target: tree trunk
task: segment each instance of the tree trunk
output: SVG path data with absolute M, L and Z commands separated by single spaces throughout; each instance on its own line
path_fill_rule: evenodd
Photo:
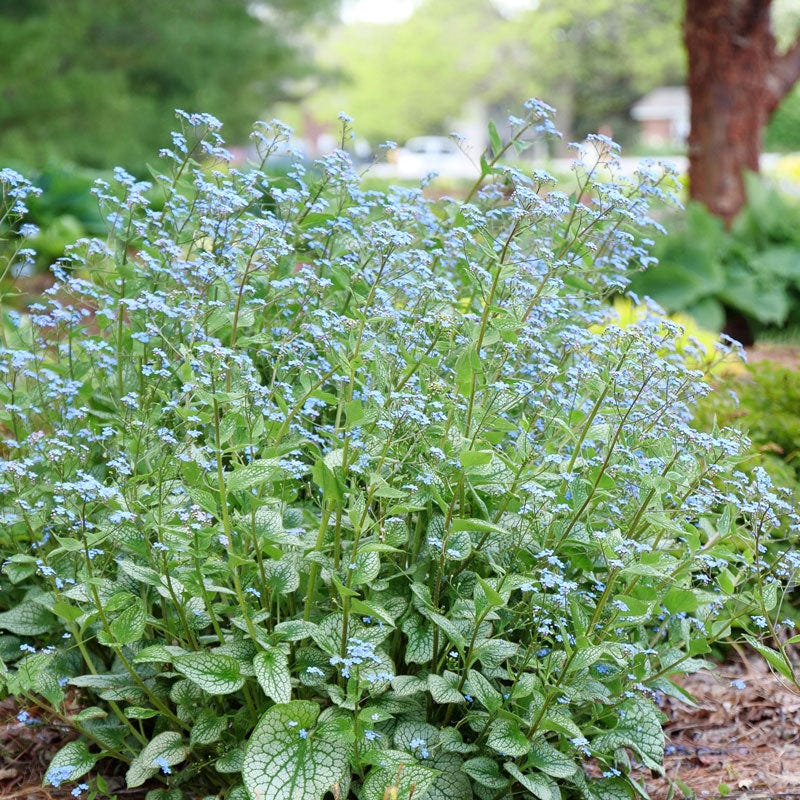
M 770 23 L 770 0 L 687 0 L 684 28 L 684 38 L 688 55 L 688 84 L 691 102 L 691 128 L 688 142 L 690 195 L 729 225 L 745 202 L 744 171 L 758 171 L 763 131 L 775 104 L 768 89 L 775 55 L 775 42 Z

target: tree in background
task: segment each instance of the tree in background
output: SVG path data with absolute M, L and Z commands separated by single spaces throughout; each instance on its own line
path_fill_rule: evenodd
M 745 203 L 744 172 L 758 170 L 764 131 L 769 119 L 800 78 L 800 37 L 784 51 L 778 48 L 772 23 L 772 0 L 685 0 L 684 38 L 688 55 L 688 82 L 691 101 L 691 130 L 689 138 L 689 172 L 690 194 L 729 225 Z
M 658 85 L 683 80 L 684 58 L 680 37 L 681 4 L 671 0 L 542 0 L 515 14 L 503 13 L 504 3 L 491 0 L 424 0 L 409 20 L 392 26 L 354 25 L 337 30 L 323 47 L 323 58 L 342 73 L 343 81 L 337 89 L 311 99 L 309 106 L 316 117 L 327 119 L 343 108 L 355 117 L 357 132 L 373 141 L 404 138 L 423 133 L 448 133 L 471 99 L 478 99 L 495 114 L 517 107 L 520 97 L 538 96 L 558 108 L 557 122 L 567 138 L 579 138 L 609 123 L 616 137 L 631 140 L 629 108 L 640 96 Z
M 525 32 L 515 71 L 522 69 L 536 77 L 542 87 L 544 97 L 558 108 L 557 124 L 569 137 L 580 139 L 604 126 L 610 128 L 615 139 L 628 146 L 635 141 L 637 129 L 630 117 L 630 107 L 643 95 L 657 86 L 682 83 L 685 70 L 685 58 L 680 39 L 681 6 L 673 0 L 555 0 L 541 0 L 515 22 Z
M 165 141 L 176 107 L 213 113 L 225 121 L 228 141 L 245 136 L 251 124 L 272 103 L 292 93 L 287 78 L 297 79 L 309 73 L 308 61 L 298 47 L 297 34 L 303 24 L 333 8 L 336 0 L 116 0 L 109 2 L 83 0 L 0 0 L 0 162 L 16 161 L 36 167 L 51 159 L 65 159 L 100 168 L 119 163 L 138 170 Z

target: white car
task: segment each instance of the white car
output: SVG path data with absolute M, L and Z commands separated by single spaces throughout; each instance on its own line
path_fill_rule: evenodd
M 394 151 L 392 159 L 398 178 L 413 179 L 420 179 L 433 172 L 442 177 L 461 178 L 476 178 L 480 170 L 465 153 L 461 150 L 453 139 L 442 136 L 421 136 L 409 139 L 405 146 Z

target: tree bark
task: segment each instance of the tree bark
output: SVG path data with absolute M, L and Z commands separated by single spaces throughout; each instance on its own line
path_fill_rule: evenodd
M 702 202 L 710 211 L 730 224 L 745 202 L 744 172 L 758 170 L 763 131 L 770 114 L 777 104 L 776 94 L 783 86 L 772 76 L 777 64 L 775 39 L 770 24 L 770 0 L 687 0 L 684 22 L 684 39 L 688 55 L 688 85 L 691 103 L 691 125 L 688 143 L 690 197 Z

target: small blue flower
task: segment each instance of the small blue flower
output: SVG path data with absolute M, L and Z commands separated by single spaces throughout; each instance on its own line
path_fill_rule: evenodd
M 77 767 L 73 765 L 64 765 L 48 770 L 46 777 L 49 784 L 54 787 L 58 788 L 62 783 L 69 780 L 73 772 L 76 771 Z
M 172 771 L 169 764 L 164 756 L 159 756 L 152 760 L 152 766 L 160 768 L 163 774 L 167 775 L 172 774 Z

